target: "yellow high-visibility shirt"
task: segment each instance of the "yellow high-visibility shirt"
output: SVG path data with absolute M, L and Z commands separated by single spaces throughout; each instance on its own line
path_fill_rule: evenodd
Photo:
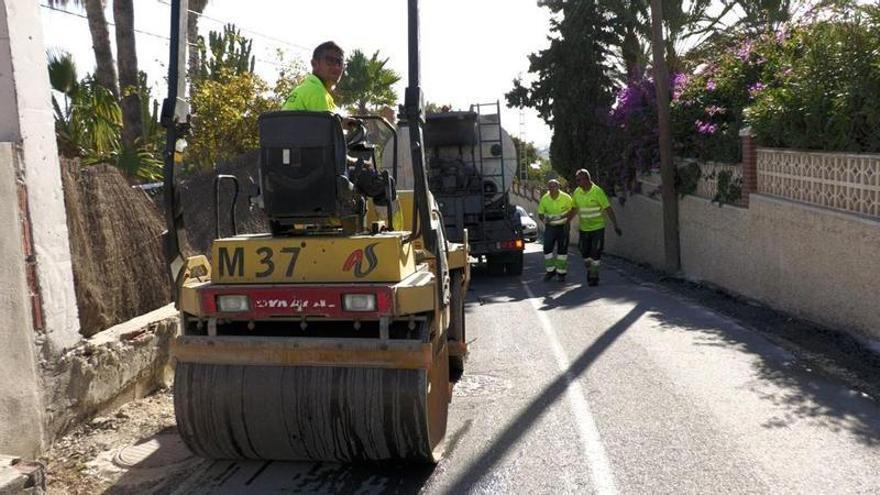
M 604 191 L 597 184 L 592 184 L 591 188 L 586 192 L 580 187 L 576 188 L 572 196 L 574 205 L 577 209 L 579 220 L 579 230 L 587 232 L 601 229 L 605 227 L 605 222 L 603 212 L 605 209 L 610 207 L 610 203 Z
M 322 111 L 335 112 L 337 108 L 332 96 L 318 77 L 313 74 L 309 74 L 297 87 L 293 89 L 282 107 L 282 110 L 307 111 Z
M 548 218 L 547 222 L 552 225 L 561 225 L 565 223 L 564 217 L 571 209 L 573 204 L 572 197 L 565 192 L 559 191 L 557 198 L 553 199 L 549 192 L 545 193 L 540 200 L 538 208 L 538 213 Z

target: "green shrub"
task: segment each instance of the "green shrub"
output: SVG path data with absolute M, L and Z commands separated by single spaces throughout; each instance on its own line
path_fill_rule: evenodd
M 672 107 L 672 122 L 677 156 L 724 162 L 739 162 L 739 130 L 745 126 L 751 126 L 761 145 L 790 148 L 859 152 L 880 152 L 880 8 L 871 6 L 849 9 L 822 20 L 812 19 L 796 25 L 784 26 L 774 33 L 720 39 L 714 46 L 701 52 L 701 58 L 688 61 L 693 74 L 676 78 Z
M 794 29 L 782 47 L 781 59 L 783 66 L 774 85 L 763 92 L 747 110 L 747 122 L 756 133 L 761 144 L 778 147 L 856 152 L 880 152 L 880 8 L 868 7 L 840 20 L 818 22 Z

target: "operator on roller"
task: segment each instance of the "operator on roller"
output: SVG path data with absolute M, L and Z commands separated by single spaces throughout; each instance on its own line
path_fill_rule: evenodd
M 548 192 L 543 195 L 539 203 L 538 210 L 539 219 L 545 224 L 543 239 L 543 244 L 545 275 L 545 280 L 550 280 L 556 275 L 560 281 L 564 281 L 567 273 L 567 254 L 569 239 L 569 223 L 571 218 L 569 214 L 573 204 L 571 196 L 560 190 L 560 183 L 552 178 L 548 183 Z
M 576 179 L 578 186 L 572 195 L 573 207 L 568 215 L 569 219 L 577 215 L 579 219 L 579 248 L 586 264 L 588 286 L 594 286 L 598 284 L 602 251 L 604 247 L 605 231 L 605 215 L 610 220 L 618 236 L 623 235 L 605 192 L 597 185 L 592 183 L 590 173 L 585 169 L 581 169 L 576 172 Z
M 301 83 L 292 90 L 282 107 L 282 110 L 311 111 L 322 111 L 335 112 L 337 108 L 331 92 L 341 79 L 344 71 L 344 50 L 332 41 L 327 41 L 317 46 L 314 50 L 311 62 L 312 68 L 312 73 L 305 77 Z
M 318 45 L 314 50 L 311 62 L 312 68 L 312 73 L 305 77 L 301 83 L 293 89 L 282 106 L 282 110 L 292 111 L 337 112 L 338 108 L 331 92 L 339 82 L 344 72 L 345 66 L 345 55 L 344 50 L 331 40 Z M 362 184 L 378 177 L 377 173 L 371 161 L 367 160 L 362 162 L 363 169 L 360 173 Z M 350 138 L 358 125 L 362 125 L 358 119 L 343 117 L 341 121 Z M 403 225 L 403 215 L 399 201 L 395 199 L 394 227 L 400 229 Z M 354 172 L 358 162 L 357 158 L 349 155 L 347 158 L 350 174 Z M 366 128 L 363 127 L 363 137 L 367 133 Z

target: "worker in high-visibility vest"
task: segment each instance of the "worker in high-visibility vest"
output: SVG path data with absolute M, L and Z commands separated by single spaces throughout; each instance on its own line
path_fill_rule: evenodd
M 344 50 L 331 40 L 318 45 L 314 50 L 311 62 L 312 68 L 312 73 L 305 77 L 301 83 L 292 90 L 282 107 L 282 110 L 315 111 L 335 112 L 337 108 L 331 92 L 342 77 L 345 65 Z
M 596 184 L 592 182 L 590 174 L 586 169 L 581 169 L 576 172 L 576 181 L 578 186 L 572 195 L 573 207 L 567 218 L 579 217 L 579 247 L 584 260 L 587 271 L 588 286 L 594 286 L 598 284 L 602 252 L 604 248 L 606 217 L 610 220 L 617 235 L 622 235 L 622 231 L 619 227 L 614 212 L 604 191 Z
M 305 77 L 300 84 L 293 89 L 282 106 L 282 110 L 293 111 L 329 112 L 337 113 L 338 108 L 333 97 L 332 92 L 344 73 L 345 65 L 345 54 L 342 48 L 332 41 L 328 41 L 319 45 L 314 49 L 311 61 L 312 73 Z M 394 208 L 393 227 L 397 230 L 403 230 L 403 215 L 399 200 L 395 200 Z M 356 120 L 345 116 L 342 120 L 344 128 L 351 129 L 356 125 Z M 366 173 L 370 173 L 374 168 L 371 162 L 365 164 Z M 348 157 L 347 161 L 350 167 L 356 164 L 355 159 Z
M 569 239 L 569 225 L 570 219 L 568 215 L 573 205 L 571 196 L 560 190 L 560 185 L 557 180 L 553 179 L 548 182 L 548 192 L 543 195 L 539 203 L 538 210 L 539 218 L 545 225 L 543 240 L 544 263 L 545 271 L 545 280 L 549 280 L 556 276 L 564 282 L 567 271 L 567 254 Z

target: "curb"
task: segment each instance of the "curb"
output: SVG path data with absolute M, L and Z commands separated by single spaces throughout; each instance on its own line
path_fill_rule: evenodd
M 0 495 L 46 495 L 46 479 L 45 466 L 41 463 L 34 461 L 23 461 L 20 457 L 0 455 Z

